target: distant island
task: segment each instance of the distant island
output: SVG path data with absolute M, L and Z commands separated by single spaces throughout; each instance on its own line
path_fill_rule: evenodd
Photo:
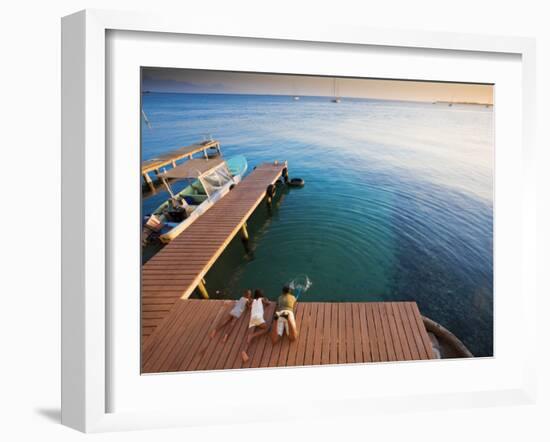
M 493 107 L 493 104 L 487 103 L 476 102 L 460 101 L 435 101 L 431 103 L 434 104 L 444 104 L 450 106 L 455 105 L 453 104 L 470 105 L 476 105 L 489 107 L 489 106 Z

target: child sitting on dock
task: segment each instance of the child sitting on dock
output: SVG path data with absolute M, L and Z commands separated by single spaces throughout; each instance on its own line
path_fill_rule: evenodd
M 265 296 L 263 291 L 260 289 L 256 289 L 254 295 L 254 300 L 252 301 L 250 322 L 249 323 L 249 329 L 253 329 L 252 333 L 247 337 L 245 346 L 241 354 L 243 361 L 246 362 L 249 358 L 247 352 L 249 346 L 253 340 L 269 331 L 269 325 L 265 319 L 264 306 L 269 306 L 270 302 Z
M 226 332 L 223 338 L 223 342 L 227 341 L 229 335 L 237 321 L 251 303 L 252 299 L 252 293 L 250 289 L 247 289 L 244 293 L 242 297 L 238 300 L 230 311 L 226 313 L 222 320 L 220 322 L 218 326 L 213 329 L 210 335 L 211 339 L 215 337 L 216 333 L 228 324 L 229 324 L 229 328 Z
M 274 345 L 283 335 L 285 331 L 288 336 L 290 341 L 294 341 L 298 336 L 298 332 L 295 317 L 295 311 L 297 300 L 289 286 L 284 286 L 282 290 L 282 294 L 278 297 L 277 308 L 273 318 L 273 323 L 271 337 Z

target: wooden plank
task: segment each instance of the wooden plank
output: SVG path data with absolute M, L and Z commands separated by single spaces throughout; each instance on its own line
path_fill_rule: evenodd
M 404 360 L 412 360 L 412 356 L 407 339 L 406 334 L 405 328 L 402 320 L 401 319 L 398 303 L 394 302 L 390 302 L 393 315 L 395 319 L 396 327 L 398 333 L 400 345 L 403 352 L 403 356 Z
M 395 354 L 396 360 L 405 360 L 405 358 L 401 344 L 400 338 L 397 329 L 395 318 L 391 304 L 392 303 L 386 302 L 381 308 L 385 309 L 385 314 L 388 322 L 392 341 Z
M 419 355 L 419 359 L 429 359 L 429 353 L 427 352 L 421 337 L 420 332 L 417 325 L 415 316 L 411 306 L 412 303 L 409 302 L 404 305 L 411 328 L 416 345 Z
M 319 303 L 317 307 L 317 313 L 315 331 L 315 336 L 313 354 L 313 358 L 312 365 L 321 365 L 321 355 L 322 347 L 324 336 L 324 331 L 325 327 L 324 322 L 324 304 Z
M 329 364 L 337 364 L 338 362 L 338 309 L 338 304 L 332 303 L 330 306 L 331 314 L 331 318 L 330 336 L 331 338 L 330 345 Z
M 415 316 L 418 328 L 421 335 L 423 344 L 426 351 L 427 357 L 429 359 L 434 359 L 432 345 L 426 329 L 422 320 L 422 318 L 416 302 L 411 303 L 411 307 L 413 311 L 413 315 Z
M 411 353 L 411 359 L 416 360 L 420 359 L 420 358 L 412 332 L 412 330 L 409 322 L 407 313 L 405 309 L 404 303 L 397 303 L 398 308 L 401 320 L 405 331 L 405 335 L 407 343 Z
M 212 304 L 207 304 L 207 301 L 203 301 L 207 307 L 205 312 L 201 312 L 202 314 L 196 315 L 190 320 L 191 324 L 188 330 L 185 342 L 179 342 L 179 347 L 170 355 L 168 365 L 172 370 L 169 371 L 184 371 L 188 370 L 188 366 L 196 355 L 200 347 L 202 340 L 207 332 L 205 329 L 205 324 L 209 324 L 207 320 L 211 311 Z
M 359 326 L 360 328 L 361 340 L 363 360 L 365 362 L 373 362 L 371 351 L 371 339 L 368 328 L 366 312 L 365 305 L 362 303 L 358 303 Z
M 271 339 L 267 339 L 267 335 L 265 335 L 263 340 L 265 343 L 263 352 L 262 357 L 259 364 L 254 368 L 261 367 L 268 367 L 271 359 L 271 354 L 273 350 L 273 344 Z
M 142 358 L 142 365 L 146 362 L 148 357 L 151 355 L 153 350 L 157 351 L 162 350 L 163 345 L 169 341 L 168 337 L 172 336 L 175 330 L 176 330 L 174 326 L 176 322 L 183 320 L 189 315 L 193 314 L 200 304 L 193 302 L 184 308 L 180 308 L 180 306 L 174 306 L 172 315 L 164 315 L 167 332 L 160 335 L 154 334 L 142 343 L 142 354 L 145 358 Z
M 211 314 L 207 319 L 205 324 L 204 331 L 198 345 L 196 354 L 187 367 L 187 371 L 203 370 L 208 368 L 207 364 L 210 361 L 211 357 L 220 353 L 222 349 L 221 334 L 220 332 L 213 340 L 209 337 L 214 328 L 219 321 L 223 313 L 228 311 L 227 306 L 220 306 L 216 311 L 215 307 L 212 309 L 216 315 Z
M 377 303 L 377 307 L 379 311 L 381 319 L 382 329 L 384 337 L 384 341 L 386 345 L 387 355 L 387 361 L 396 361 L 396 353 L 389 326 L 389 322 L 384 304 L 385 303 Z
M 373 310 L 369 306 L 369 304 L 365 304 L 365 312 L 367 319 L 369 337 L 370 337 L 369 341 L 371 350 L 372 360 L 373 362 L 377 362 L 381 361 L 381 358 L 379 348 L 379 344 L 375 326 Z
M 331 333 L 332 327 L 331 318 L 332 304 L 325 304 L 323 310 L 323 325 L 324 323 L 323 332 L 323 338 L 320 364 L 330 364 L 331 337 Z
M 350 304 L 352 310 L 353 328 L 353 337 L 352 337 L 354 345 L 355 362 L 365 362 L 365 359 L 363 355 L 362 344 L 362 334 L 356 332 L 359 331 L 360 333 L 361 327 L 359 313 L 359 304 L 357 303 Z
M 296 355 L 294 363 L 298 366 L 304 365 L 304 361 L 306 345 L 310 331 L 310 325 L 311 317 L 310 319 L 311 311 L 311 303 L 303 303 L 304 311 L 302 323 L 302 331 L 299 336 L 297 344 Z
M 345 341 L 345 309 L 343 303 L 339 303 L 338 306 L 338 363 L 343 364 L 347 362 L 347 357 Z
M 155 337 L 151 336 L 146 344 L 151 350 L 151 355 L 147 358 L 146 362 L 143 366 L 143 371 L 148 373 L 161 371 L 163 368 L 172 366 L 172 361 L 169 356 L 174 355 L 174 349 L 179 341 L 178 336 L 186 337 L 188 331 L 191 327 L 193 318 L 199 317 L 202 313 L 206 311 L 207 305 L 196 303 L 194 307 L 192 304 L 186 304 L 184 308 L 172 310 L 171 315 L 177 315 L 176 323 L 168 321 L 165 322 L 159 333 L 155 333 Z M 178 311 L 183 313 L 178 315 Z M 183 314 L 186 310 L 188 314 Z M 186 342 L 189 340 L 184 338 Z
M 309 322 L 308 328 L 309 328 L 308 334 L 307 343 L 305 348 L 304 365 L 313 365 L 313 356 L 314 346 L 316 331 L 315 329 L 317 317 L 318 303 L 309 303 L 311 307 Z
M 352 363 L 356 362 L 356 357 L 354 353 L 354 345 L 353 326 L 352 311 L 352 307 L 351 303 L 344 303 L 345 315 L 346 327 L 345 325 L 346 331 L 346 345 L 347 363 Z
M 298 365 L 296 362 L 297 359 L 298 349 L 300 341 L 304 340 L 304 335 L 308 336 L 307 335 L 307 328 L 305 325 L 304 320 L 305 306 L 306 304 L 299 302 L 297 306 L 296 320 L 298 329 L 298 337 L 296 341 L 292 343 L 289 347 L 289 353 L 287 359 L 287 365 L 290 366 Z
M 380 361 L 386 361 L 388 360 L 387 356 L 387 352 L 386 345 L 382 328 L 380 313 L 377 307 L 377 303 L 372 303 L 367 305 L 372 311 L 375 329 L 377 344 L 378 342 L 378 348 L 380 356 Z

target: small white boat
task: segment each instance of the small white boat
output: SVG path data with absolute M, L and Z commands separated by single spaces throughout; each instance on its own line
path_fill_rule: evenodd
M 142 241 L 144 245 L 153 238 L 159 238 L 163 243 L 168 243 L 178 236 L 191 224 L 214 204 L 230 191 L 232 187 L 240 182 L 248 166 L 245 156 L 239 155 L 226 160 L 220 157 L 209 159 L 191 159 L 186 162 L 158 175 L 170 195 L 169 199 L 159 206 L 150 216 L 146 217 L 143 228 Z M 168 180 L 187 180 L 191 183 L 178 193 L 173 192 Z
M 299 101 L 300 99 L 300 97 L 298 96 L 294 96 L 293 99 L 295 101 Z

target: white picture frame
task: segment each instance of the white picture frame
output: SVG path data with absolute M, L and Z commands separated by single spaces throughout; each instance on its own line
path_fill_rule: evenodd
M 85 432 L 207 424 L 211 421 L 235 422 L 235 414 L 211 414 L 203 416 L 172 407 L 163 410 L 111 411 L 108 398 L 111 387 L 109 372 L 113 357 L 107 337 L 110 315 L 107 293 L 109 274 L 108 242 L 109 170 L 106 124 L 108 118 L 106 72 L 108 51 L 106 41 L 107 32 L 152 32 L 167 36 L 216 36 L 223 39 L 251 39 L 284 43 L 338 44 L 340 48 L 366 46 L 384 48 L 422 49 L 489 54 L 510 54 L 521 58 L 521 121 L 516 121 L 521 135 L 521 224 L 515 225 L 518 236 L 520 275 L 516 282 L 523 314 L 518 320 L 525 346 L 521 355 L 521 375 L 498 388 L 483 389 L 478 387 L 461 393 L 433 392 L 423 395 L 392 394 L 377 396 L 376 400 L 369 396 L 348 397 L 329 394 L 326 399 L 310 398 L 306 415 L 311 416 L 368 413 L 375 410 L 399 410 L 496 405 L 506 403 L 532 403 L 535 395 L 535 323 L 527 319 L 536 317 L 535 267 L 530 260 L 536 247 L 535 228 L 535 200 L 536 190 L 534 134 L 535 80 L 535 48 L 533 39 L 408 31 L 398 33 L 385 30 L 312 26 L 297 28 L 259 26 L 253 22 L 182 22 L 177 18 L 138 13 L 86 10 L 63 18 L 62 25 L 62 336 L 62 423 Z M 248 415 L 250 421 L 268 419 L 274 414 L 263 409 L 263 415 Z M 276 376 L 272 370 L 259 373 L 253 382 Z M 329 367 L 323 374 L 334 373 L 341 367 Z M 454 368 L 448 364 L 446 369 L 461 369 L 460 361 Z M 356 377 L 362 366 L 351 369 Z M 203 373 L 200 383 L 213 374 Z M 293 417 L 291 412 L 278 418 Z M 390 370 L 388 364 L 377 369 Z

